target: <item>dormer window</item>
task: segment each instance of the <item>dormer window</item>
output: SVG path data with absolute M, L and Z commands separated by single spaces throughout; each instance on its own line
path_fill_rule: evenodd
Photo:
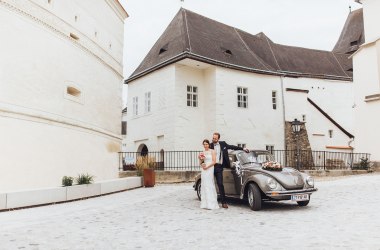
M 233 55 L 232 54 L 231 50 L 221 47 L 221 49 L 224 55 L 229 57 Z
M 160 49 L 159 54 L 159 55 L 167 51 L 168 49 L 168 43 L 166 44 Z

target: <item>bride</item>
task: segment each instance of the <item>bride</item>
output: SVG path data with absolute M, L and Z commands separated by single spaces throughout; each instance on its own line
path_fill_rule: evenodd
M 214 180 L 214 166 L 216 162 L 216 155 L 215 151 L 209 148 L 210 144 L 209 140 L 203 140 L 204 151 L 200 154 L 205 157 L 200 157 L 201 160 L 204 160 L 204 163 L 201 164 L 202 169 L 201 170 L 201 203 L 200 208 L 209 209 L 218 209 L 219 207 L 217 200 L 217 195 Z

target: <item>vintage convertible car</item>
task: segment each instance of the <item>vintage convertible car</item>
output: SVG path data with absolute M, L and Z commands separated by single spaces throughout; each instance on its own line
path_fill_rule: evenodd
M 273 160 L 273 156 L 267 151 L 257 150 L 253 150 L 248 153 L 240 150 L 235 151 L 229 151 L 231 166 L 223 170 L 223 179 L 226 196 L 247 200 L 251 209 L 256 211 L 261 209 L 263 201 L 272 201 L 291 200 L 297 202 L 299 206 L 305 206 L 309 203 L 311 194 L 317 190 L 314 186 L 314 181 L 312 177 L 300 172 L 293 168 L 281 166 Z M 201 199 L 201 173 L 195 177 L 194 187 L 197 192 L 199 200 Z

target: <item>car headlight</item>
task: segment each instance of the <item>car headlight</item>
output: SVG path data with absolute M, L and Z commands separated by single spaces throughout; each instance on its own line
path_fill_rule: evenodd
M 314 181 L 313 177 L 309 176 L 306 178 L 307 185 L 308 184 L 310 186 L 314 186 Z
M 267 181 L 268 186 L 272 189 L 276 189 L 277 187 L 277 181 L 276 181 L 272 178 L 268 178 Z

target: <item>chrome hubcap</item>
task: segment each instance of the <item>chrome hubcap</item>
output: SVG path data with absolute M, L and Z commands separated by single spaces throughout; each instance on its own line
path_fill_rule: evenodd
M 249 204 L 252 205 L 253 205 L 253 193 L 250 189 L 248 192 L 248 196 Z

